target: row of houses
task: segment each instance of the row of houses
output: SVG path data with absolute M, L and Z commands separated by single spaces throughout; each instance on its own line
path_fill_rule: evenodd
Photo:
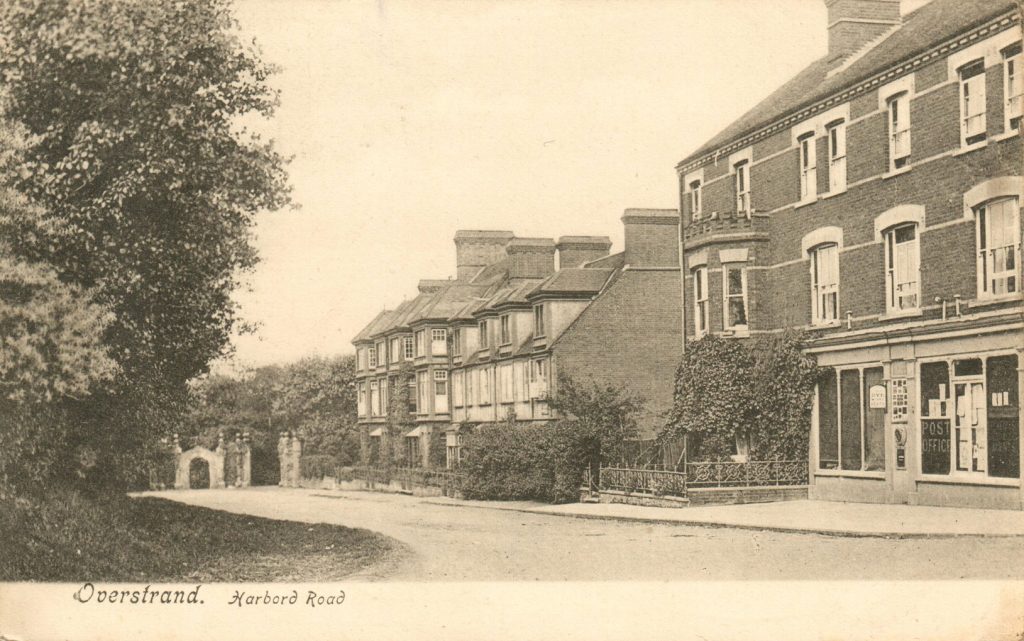
M 458 278 L 423 282 L 417 297 L 376 318 L 354 341 L 360 356 L 360 424 L 370 428 L 383 421 L 381 391 L 396 349 L 416 367 L 417 426 L 411 438 L 444 432 L 453 459 L 457 459 L 461 424 L 500 420 L 511 412 L 520 420 L 550 420 L 546 402 L 559 370 L 596 378 L 641 392 L 651 403 L 644 427 L 652 433 L 671 400 L 674 369 L 686 344 L 710 334 L 737 339 L 799 327 L 811 336 L 807 349 L 830 373 L 816 388 L 808 458 L 811 497 L 823 499 L 1015 508 L 1023 506 L 1020 397 L 1024 394 L 1024 309 L 1021 288 L 1022 114 L 1021 17 L 1013 0 L 934 0 L 904 15 L 898 0 L 827 0 L 829 51 L 678 164 L 680 210 L 627 210 L 625 252 L 609 256 L 605 238 L 520 239 L 507 232 L 459 232 L 456 236 Z

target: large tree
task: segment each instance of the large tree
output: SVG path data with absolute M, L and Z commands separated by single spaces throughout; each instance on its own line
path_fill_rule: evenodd
M 123 374 L 114 393 L 83 410 L 81 421 L 107 423 L 101 433 L 116 439 L 121 450 L 149 442 L 143 428 L 172 422 L 187 380 L 206 371 L 209 361 L 229 351 L 229 337 L 239 324 L 230 294 L 258 260 L 250 239 L 256 213 L 285 207 L 289 198 L 284 158 L 243 125 L 248 117 L 272 115 L 278 96 L 266 83 L 274 69 L 263 62 L 255 46 L 242 43 L 228 0 L 174 1 L 157 0 L 9 0 L 0 4 L 0 79 L 9 93 L 8 115 L 24 124 L 33 137 L 19 170 L 19 189 L 44 208 L 44 220 L 22 228 L 15 247 L 27 258 L 54 266 L 63 281 L 95 290 L 97 299 L 116 314 L 105 339 Z

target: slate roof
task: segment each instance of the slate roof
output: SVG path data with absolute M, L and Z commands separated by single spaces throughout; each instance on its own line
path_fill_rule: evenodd
M 624 264 L 625 252 L 621 252 L 614 254 L 590 261 L 586 263 L 581 267 L 585 268 L 599 268 L 620 269 Z
M 528 294 L 528 298 L 533 298 L 548 294 L 595 294 L 599 292 L 614 272 L 612 268 L 587 268 L 571 268 L 560 270 L 542 281 Z
M 933 0 L 903 17 L 903 24 L 866 51 L 858 52 L 848 59 L 831 59 L 827 56 L 814 62 L 683 160 L 681 166 L 740 139 L 782 118 L 820 101 L 828 96 L 871 77 L 883 70 L 891 67 L 961 33 L 1014 9 L 1015 0 Z M 832 69 L 839 69 L 832 76 L 827 75 Z

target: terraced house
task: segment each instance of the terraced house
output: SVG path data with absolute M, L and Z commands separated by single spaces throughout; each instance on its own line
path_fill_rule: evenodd
M 1021 283 L 1022 117 L 1021 24 L 1012 0 L 934 0 L 902 16 L 899 0 L 827 0 L 829 52 L 677 165 L 683 220 L 686 341 L 711 333 L 736 338 L 793 327 L 811 331 L 810 351 L 829 372 L 817 387 L 810 447 L 811 496 L 822 499 L 919 504 L 1021 508 L 1021 372 L 1024 349 Z
M 402 434 L 409 466 L 438 464 L 435 454 L 444 438 L 445 465 L 458 465 L 466 432 L 473 425 L 503 421 L 548 421 L 556 417 L 548 401 L 557 391 L 558 374 L 565 373 L 580 381 L 629 389 L 644 397 L 647 407 L 640 421 L 644 437 L 654 436 L 672 402 L 673 376 L 681 351 L 679 245 L 679 216 L 676 210 L 630 209 L 624 213 L 625 250 L 609 256 L 611 241 L 605 236 L 569 236 L 553 239 L 515 237 L 511 232 L 462 230 L 456 233 L 456 279 L 420 282 L 418 295 L 390 311 L 381 312 L 353 341 L 358 355 L 357 387 L 359 423 L 369 440 L 387 438 L 387 395 L 394 392 L 399 370 L 413 368 L 411 404 L 416 423 Z

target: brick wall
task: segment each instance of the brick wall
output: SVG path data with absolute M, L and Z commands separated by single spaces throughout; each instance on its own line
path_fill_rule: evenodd
M 559 374 L 565 373 L 581 381 L 592 380 L 598 384 L 625 388 L 643 396 L 647 402 L 646 412 L 641 420 L 642 428 L 652 433 L 662 426 L 660 415 L 671 407 L 674 389 L 674 379 L 681 355 L 680 320 L 681 316 L 679 271 L 651 271 L 626 270 L 620 274 L 603 294 L 596 299 L 566 331 L 553 346 L 555 366 Z
M 752 203 L 756 210 L 761 212 L 770 211 L 786 205 L 799 199 L 799 151 L 794 148 L 789 151 L 764 162 L 754 164 L 751 170 L 751 185 L 757 187 L 752 187 Z M 734 191 L 730 182 L 730 197 Z M 735 206 L 730 206 L 729 211 L 734 210 Z

